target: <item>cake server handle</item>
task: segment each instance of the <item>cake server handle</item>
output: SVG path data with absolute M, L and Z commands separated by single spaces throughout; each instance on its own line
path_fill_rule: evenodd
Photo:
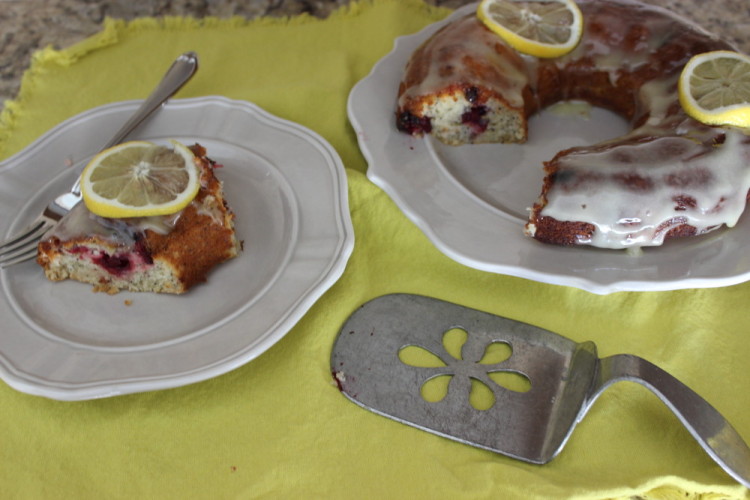
M 632 355 L 620 354 L 601 359 L 597 376 L 586 403 L 586 410 L 590 407 L 598 396 L 613 383 L 624 380 L 638 383 L 646 387 L 659 397 L 679 419 L 697 441 L 718 465 L 745 487 L 750 487 L 750 449 L 743 439 L 722 415 L 704 399 L 669 373 L 644 359 Z

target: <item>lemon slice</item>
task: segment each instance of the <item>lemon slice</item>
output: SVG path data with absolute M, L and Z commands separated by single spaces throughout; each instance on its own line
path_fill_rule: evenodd
M 176 213 L 191 202 L 200 188 L 199 173 L 194 161 L 194 155 L 187 147 L 176 141 L 172 141 L 173 149 L 144 141 L 132 141 L 109 148 L 96 155 L 86 166 L 81 176 L 81 192 L 87 208 L 96 215 L 112 218 L 141 217 Z
M 697 55 L 688 61 L 680 76 L 678 88 L 680 103 L 688 115 L 703 123 L 711 125 L 731 125 L 743 128 L 750 128 L 750 56 L 730 51 L 714 51 Z
M 558 57 L 572 51 L 580 40 L 583 29 L 583 15 L 573 0 L 483 0 L 478 7 L 477 15 L 484 24 L 519 52 L 542 58 Z

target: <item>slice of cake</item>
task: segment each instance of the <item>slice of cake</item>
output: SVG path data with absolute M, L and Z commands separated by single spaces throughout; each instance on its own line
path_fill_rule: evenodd
M 99 217 L 88 210 L 82 202 L 69 212 L 45 237 L 39 244 L 37 261 L 43 268 L 48 279 L 55 281 L 71 279 L 94 285 L 94 290 L 115 293 L 121 290 L 181 294 L 196 284 L 205 281 L 211 269 L 220 263 L 237 256 L 241 248 L 234 231 L 234 215 L 224 198 L 222 182 L 214 175 L 215 163 L 206 157 L 206 149 L 197 144 L 190 148 L 200 172 L 200 188 L 195 198 L 181 211 L 171 215 L 120 219 Z

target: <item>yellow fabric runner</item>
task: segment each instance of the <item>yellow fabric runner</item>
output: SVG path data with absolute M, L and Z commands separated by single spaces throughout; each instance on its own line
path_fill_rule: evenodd
M 193 49 L 201 55 L 201 70 L 178 97 L 221 95 L 251 101 L 272 113 L 316 130 L 338 150 L 347 169 L 351 210 L 357 239 L 354 252 L 342 278 L 276 346 L 254 361 L 224 376 L 182 388 L 71 404 L 25 395 L 0 383 L 0 498 L 431 498 L 598 498 L 640 496 L 655 498 L 747 498 L 749 494 L 717 466 L 657 398 L 636 384 L 622 383 L 608 389 L 577 428 L 561 455 L 545 466 L 535 466 L 447 440 L 370 413 L 346 400 L 331 381 L 329 358 L 332 344 L 345 318 L 366 300 L 391 292 L 421 293 L 539 325 L 577 341 L 595 340 L 602 356 L 619 353 L 639 354 L 671 372 L 711 402 L 750 441 L 750 340 L 750 283 L 724 288 L 652 293 L 621 293 L 605 296 L 472 270 L 444 257 L 364 174 L 366 166 L 346 117 L 347 92 L 391 48 L 395 37 L 414 32 L 449 13 L 414 0 L 385 0 L 355 4 L 322 21 L 305 16 L 288 20 L 146 19 L 128 23 L 107 19 L 102 32 L 67 50 L 40 50 L 24 80 L 18 100 L 8 103 L 0 121 L 0 159 L 16 153 L 54 125 L 78 113 L 108 102 L 144 98 L 176 54 Z

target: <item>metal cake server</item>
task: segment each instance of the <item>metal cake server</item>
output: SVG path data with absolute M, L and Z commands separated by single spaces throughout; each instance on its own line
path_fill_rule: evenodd
M 719 412 L 692 390 L 662 369 L 637 356 L 622 354 L 599 359 L 594 342 L 577 343 L 538 327 L 428 297 L 406 294 L 394 294 L 377 298 L 363 305 L 346 321 L 333 347 L 331 365 L 334 379 L 345 396 L 365 408 L 403 423 L 464 443 L 536 464 L 545 464 L 561 451 L 577 422 L 581 420 L 601 393 L 613 383 L 624 380 L 640 383 L 652 391 L 669 407 L 698 442 L 725 471 L 744 486 L 750 487 L 750 448 Z M 402 361 L 402 349 L 415 346 L 430 352 L 442 361 L 441 366 L 414 366 Z M 420 390 L 426 382 L 442 375 L 451 375 L 446 395 L 438 401 L 426 401 Z M 488 409 L 476 409 L 469 401 L 472 379 L 482 382 L 492 393 L 494 404 Z M 466 331 L 466 341 L 462 346 L 460 360 L 448 353 L 443 342 L 444 333 L 457 328 Z M 503 372 L 528 379 L 529 390 L 508 389 L 493 381 L 490 374 Z M 483 357 L 487 347 L 497 343 L 506 346 L 511 354 L 504 360 L 485 364 Z

